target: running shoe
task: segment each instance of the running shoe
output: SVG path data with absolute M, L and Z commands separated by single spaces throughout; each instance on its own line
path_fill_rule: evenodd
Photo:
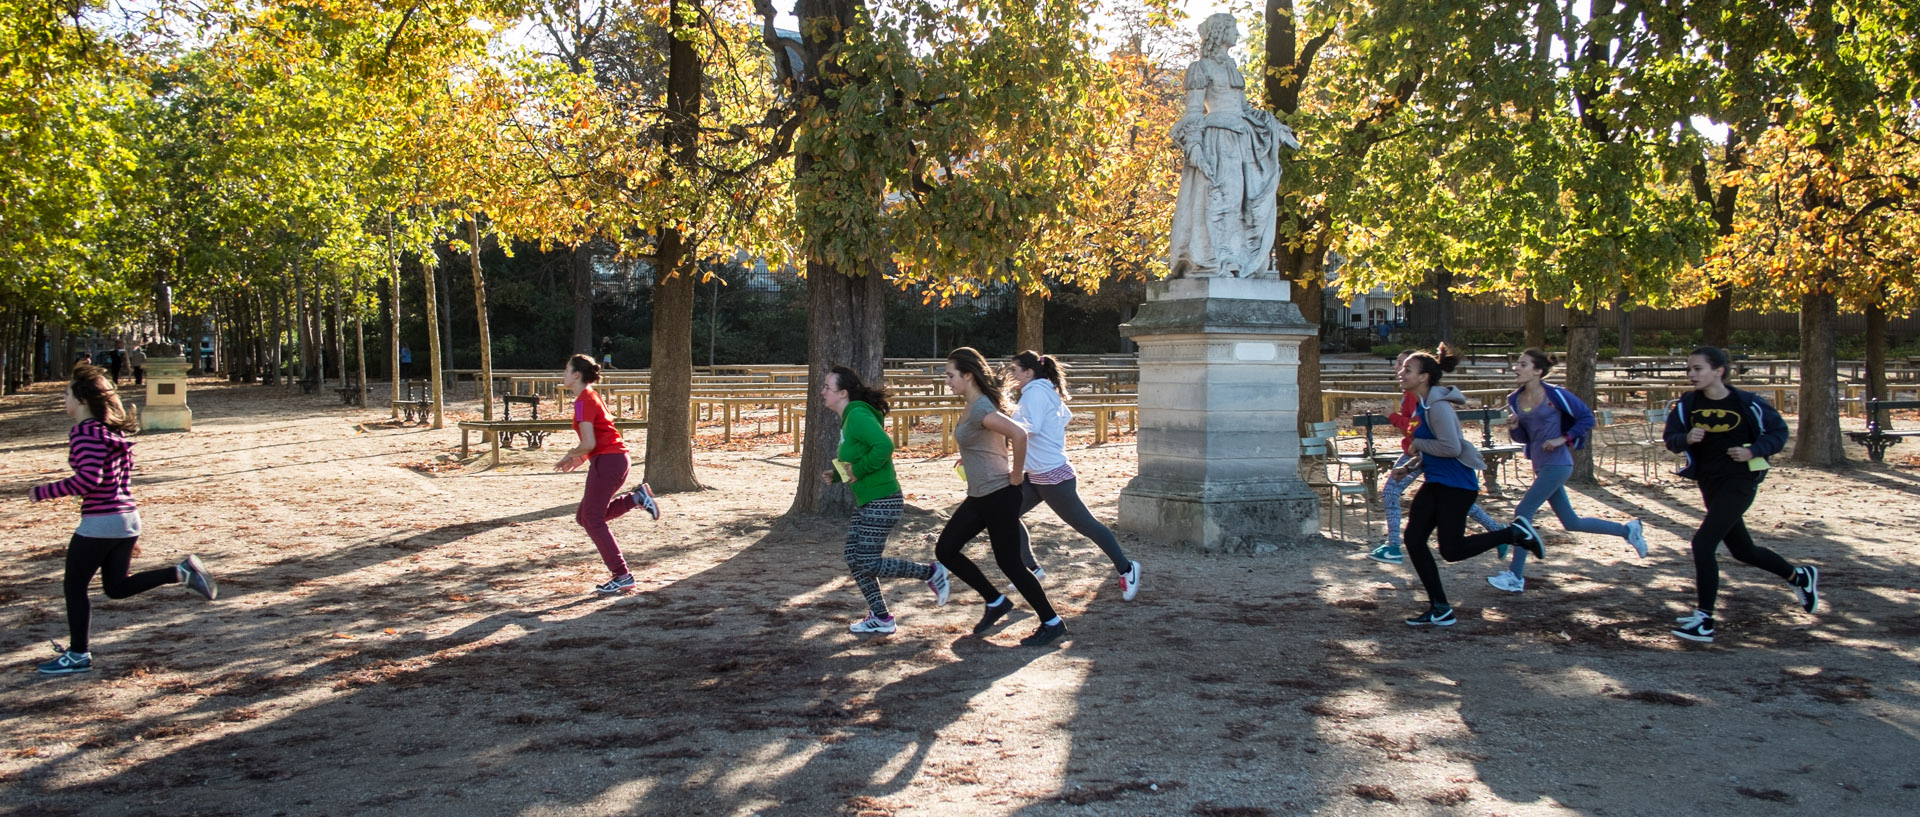
M 1648 544 L 1645 538 L 1643 524 L 1640 519 L 1634 519 L 1626 523 L 1626 540 L 1635 550 L 1640 558 L 1645 558 L 1648 553 Z
M 218 588 L 214 580 L 196 555 L 189 555 L 176 566 L 184 584 L 191 590 L 211 601 L 217 598 Z
M 1508 570 L 1487 578 L 1487 582 L 1497 589 L 1516 594 L 1524 592 L 1525 583 L 1524 577 L 1515 575 L 1511 570 Z
M 1714 641 L 1715 623 L 1711 614 L 1700 610 L 1695 610 L 1692 615 L 1675 620 L 1682 626 L 1670 630 L 1671 634 L 1680 638 L 1697 642 L 1710 643 Z
M 1543 542 L 1530 520 L 1523 517 L 1517 517 L 1510 527 L 1517 531 L 1520 538 L 1515 544 L 1526 549 L 1537 558 L 1544 558 Z
M 926 583 L 930 590 L 936 595 L 936 606 L 945 606 L 949 600 L 950 592 L 950 575 L 947 569 L 937 561 L 933 565 L 933 575 Z
M 1428 610 L 1417 616 L 1406 620 L 1407 625 L 1415 627 L 1430 626 L 1451 626 L 1457 622 L 1452 608 L 1433 605 Z
M 1793 588 L 1800 604 L 1806 612 L 1813 613 L 1817 608 L 1819 599 L 1818 584 L 1819 570 L 1812 566 L 1796 567 L 1789 581 Z
M 990 604 L 986 606 L 981 619 L 973 629 L 973 634 L 977 636 L 985 633 L 992 628 L 1003 618 L 1011 612 L 1013 605 L 1010 599 L 1003 596 L 998 605 Z
M 1126 572 L 1120 574 L 1118 579 L 1122 592 L 1123 600 L 1130 601 L 1134 599 L 1139 591 L 1141 570 L 1140 562 L 1130 560 L 1130 569 Z
M 612 596 L 635 592 L 635 581 L 632 575 L 628 573 L 595 587 L 594 593 L 604 596 Z
M 649 484 L 643 482 L 629 494 L 634 505 L 643 509 L 656 521 L 661 519 L 662 513 L 651 491 Z
M 1404 564 L 1405 559 L 1404 554 L 1400 547 L 1392 544 L 1381 544 L 1367 554 L 1368 558 L 1378 562 L 1394 565 Z
M 40 674 L 49 675 L 67 675 L 88 672 L 92 670 L 91 657 L 90 653 L 78 653 L 62 649 L 59 657 L 38 665 L 37 670 Z
M 880 618 L 869 614 L 866 618 L 849 626 L 849 632 L 856 634 L 892 634 L 897 630 L 893 617 Z
M 1051 643 L 1063 637 L 1065 633 L 1064 621 L 1052 624 L 1041 624 L 1034 633 L 1020 640 L 1021 646 L 1043 646 Z

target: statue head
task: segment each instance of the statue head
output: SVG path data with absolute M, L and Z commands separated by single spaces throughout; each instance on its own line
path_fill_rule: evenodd
M 1238 41 L 1237 20 L 1229 13 L 1216 13 L 1208 17 L 1199 25 L 1198 30 L 1201 42 L 1200 51 L 1203 56 L 1212 56 L 1216 54 L 1223 54 Z

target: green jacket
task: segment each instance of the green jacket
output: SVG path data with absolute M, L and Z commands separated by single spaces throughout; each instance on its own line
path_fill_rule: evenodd
M 850 401 L 844 412 L 841 436 L 836 458 L 849 464 L 855 479 L 851 486 L 857 505 L 863 506 L 871 501 L 889 496 L 901 491 L 892 463 L 893 443 L 882 425 L 879 412 L 867 402 Z M 840 481 L 836 471 L 834 481 Z

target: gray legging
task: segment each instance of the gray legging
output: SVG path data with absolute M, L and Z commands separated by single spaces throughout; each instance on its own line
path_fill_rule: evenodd
M 1057 484 L 1039 485 L 1029 480 L 1022 483 L 1022 503 L 1020 512 L 1022 516 L 1044 501 L 1061 520 L 1092 541 L 1112 560 L 1118 572 L 1125 573 L 1131 569 L 1131 563 L 1126 557 L 1112 531 L 1097 521 L 1086 507 L 1077 492 L 1077 477 Z M 1037 567 L 1031 548 L 1029 532 L 1023 522 L 1021 528 L 1021 558 L 1029 569 Z

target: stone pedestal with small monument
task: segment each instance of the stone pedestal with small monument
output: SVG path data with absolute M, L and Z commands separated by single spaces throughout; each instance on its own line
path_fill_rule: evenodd
M 1217 13 L 1200 25 L 1202 55 L 1186 73 L 1186 113 L 1171 134 L 1186 159 L 1174 215 L 1168 262 L 1172 277 L 1148 285 L 1148 301 L 1120 331 L 1139 346 L 1139 472 L 1121 492 L 1118 527 L 1158 540 L 1207 552 L 1256 553 L 1319 539 L 1318 500 L 1299 474 L 1298 385 L 1299 348 L 1318 333 L 1289 299 L 1290 287 L 1271 270 L 1276 189 L 1281 175 L 1279 146 L 1299 147 L 1292 131 L 1267 112 L 1246 106 L 1244 78 L 1228 52 L 1238 37 L 1232 16 Z
M 141 427 L 143 432 L 166 431 L 191 431 L 192 411 L 187 402 L 187 373 L 192 364 L 185 356 L 156 356 L 149 357 L 146 366 L 146 399 L 141 411 Z

